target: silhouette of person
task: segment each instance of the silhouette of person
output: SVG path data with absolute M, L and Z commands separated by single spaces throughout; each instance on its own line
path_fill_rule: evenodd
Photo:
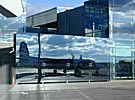
M 80 55 L 80 59 L 82 59 L 82 55 Z

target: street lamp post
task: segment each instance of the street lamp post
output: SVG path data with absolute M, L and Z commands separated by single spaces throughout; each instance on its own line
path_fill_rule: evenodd
M 40 37 L 40 33 L 38 33 L 38 43 L 39 47 L 38 52 L 38 84 L 40 84 L 42 76 L 41 66 L 40 61 L 41 49 Z

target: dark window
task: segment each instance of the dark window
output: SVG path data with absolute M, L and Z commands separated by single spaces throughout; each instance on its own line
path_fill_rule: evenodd
M 85 7 L 85 23 L 84 21 L 85 25 L 84 23 L 85 27 L 84 25 L 86 31 L 85 32 L 86 35 L 94 37 L 99 37 L 108 38 L 109 36 L 109 7 L 108 0 L 90 0 L 86 2 L 85 1 L 84 7 L 85 5 L 84 9 Z M 93 35 L 88 35 L 91 34 Z

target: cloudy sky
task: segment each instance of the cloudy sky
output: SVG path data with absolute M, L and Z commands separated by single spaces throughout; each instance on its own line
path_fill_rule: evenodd
M 84 59 L 92 59 L 98 62 L 109 62 L 110 49 L 109 48 L 111 42 L 110 39 L 106 39 L 85 37 L 76 36 L 58 35 L 41 35 L 40 39 L 41 41 L 41 58 L 64 58 L 62 59 L 70 58 L 68 59 L 72 58 L 72 55 L 76 56 L 75 57 L 75 59 L 79 59 L 80 55 L 82 55 Z M 37 34 L 35 34 L 29 33 L 29 35 L 27 34 L 24 35 L 20 34 L 17 35 L 17 51 L 19 50 L 20 42 L 25 40 L 25 41 L 27 44 L 29 50 L 30 56 L 38 57 L 38 41 Z M 18 52 L 17 53 L 18 55 Z
M 27 16 L 40 12 L 44 11 L 44 10 L 52 8 L 57 6 L 64 7 L 68 6 L 69 7 L 73 7 L 81 5 L 83 5 L 84 1 L 88 1 L 86 0 L 27 0 L 28 4 L 27 2 Z

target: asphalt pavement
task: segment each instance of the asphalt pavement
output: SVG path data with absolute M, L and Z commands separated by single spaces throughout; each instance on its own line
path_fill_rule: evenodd
M 99 82 L 95 82 L 69 83 L 61 83 L 43 84 L 19 84 L 14 86 L 6 85 L 0 85 L 0 100 L 135 100 L 135 81 L 130 80 L 128 81 L 122 81 L 118 80 L 120 81 Z

